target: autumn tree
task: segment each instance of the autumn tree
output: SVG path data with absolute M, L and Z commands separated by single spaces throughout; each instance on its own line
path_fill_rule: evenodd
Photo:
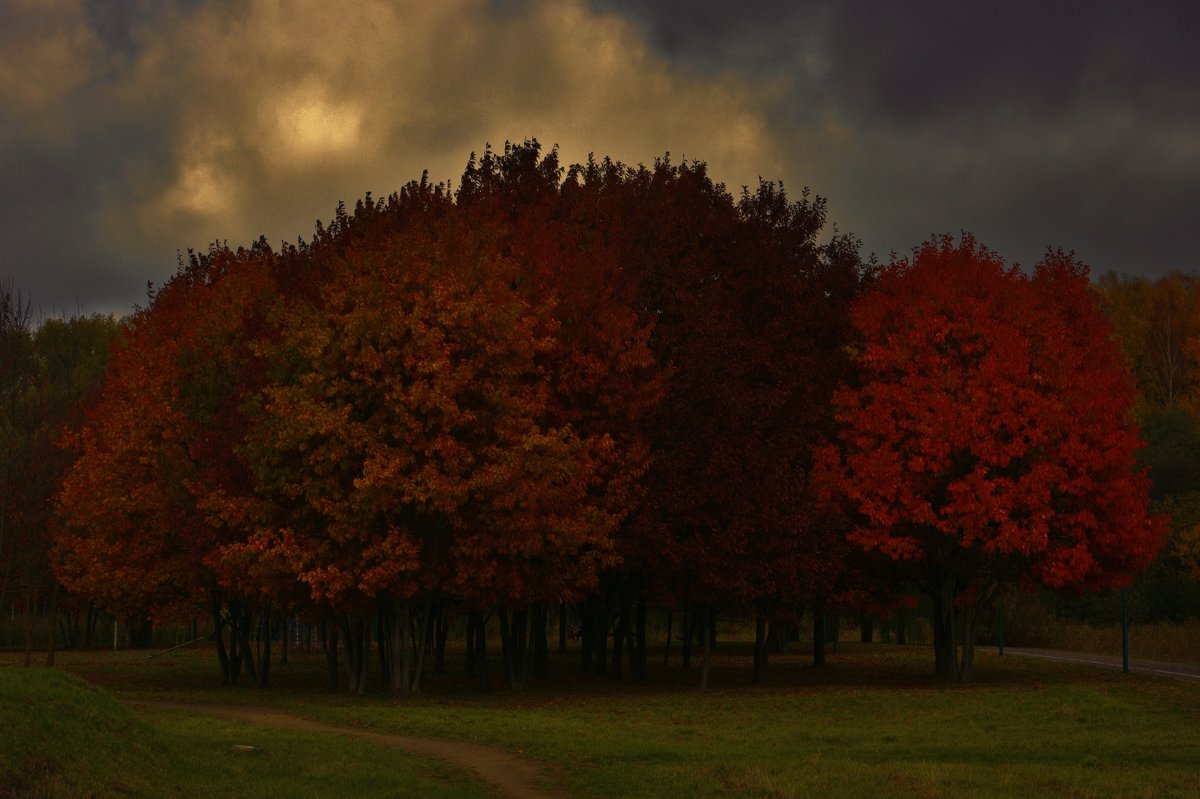
M 1195 394 L 1200 382 L 1200 277 L 1171 271 L 1155 280 L 1140 276 L 1126 276 L 1108 272 L 1100 277 L 1096 285 L 1102 309 L 1113 325 L 1141 395 L 1149 408 L 1195 407 L 1200 398 Z
M 804 194 L 794 203 L 778 185 L 764 182 L 737 201 L 709 177 L 703 163 L 675 165 L 663 158 L 651 168 L 627 169 L 611 162 L 591 162 L 573 172 L 567 183 L 590 214 L 592 235 L 610 236 L 626 272 L 636 280 L 635 308 L 654 326 L 649 346 L 668 379 L 663 400 L 643 420 L 652 455 L 643 499 L 622 549 L 630 566 L 652 578 L 661 599 L 684 606 L 685 663 L 689 661 L 692 630 L 709 631 L 716 609 L 752 608 L 760 620 L 755 675 L 761 677 L 766 658 L 765 621 L 769 613 L 792 612 L 798 603 L 822 594 L 825 580 L 837 574 L 836 560 L 820 542 L 836 535 L 836 528 L 820 525 L 808 484 L 812 447 L 832 422 L 827 399 L 849 366 L 843 348 L 850 331 L 845 310 L 860 286 L 861 266 L 853 239 L 838 237 L 819 243 L 826 222 L 824 200 Z
M 414 600 L 422 603 L 418 637 L 425 635 L 430 601 L 441 595 L 455 596 L 474 607 L 527 608 L 588 586 L 611 554 L 612 513 L 593 495 L 598 476 L 616 446 L 609 435 L 575 428 L 554 411 L 551 401 L 562 344 L 554 296 L 527 296 L 518 289 L 525 270 L 487 234 L 450 206 L 437 218 L 406 219 L 393 213 L 412 198 L 397 197 L 338 220 L 319 250 L 320 290 L 287 306 L 278 341 L 268 350 L 276 381 L 264 390 L 246 452 L 254 466 L 260 492 L 292 508 L 262 543 L 288 560 L 297 578 L 338 612 L 359 621 L 376 607 L 388 624 L 393 689 L 402 694 L 416 688 L 421 666 L 408 663 L 408 651 L 424 652 L 423 642 L 408 639 Z M 513 685 L 522 683 L 521 662 L 514 659 Z M 364 230 L 374 216 L 379 220 L 374 233 Z
M 633 658 L 635 671 L 644 675 L 645 599 L 636 553 L 627 550 L 626 522 L 641 497 L 640 479 L 649 461 L 649 443 L 642 422 L 662 397 L 665 374 L 649 347 L 655 320 L 638 315 L 636 307 L 639 273 L 605 207 L 606 191 L 615 187 L 576 167 L 564 177 L 554 149 L 544 155 L 536 139 L 520 145 L 506 144 L 502 153 L 486 150 L 481 158 L 470 160 L 455 200 L 474 228 L 485 229 L 513 264 L 518 290 L 534 304 L 553 303 L 559 345 L 546 358 L 548 421 L 555 426 L 568 425 L 580 436 L 612 441 L 603 459 L 596 461 L 591 497 L 617 525 L 615 551 L 598 592 L 585 612 L 589 632 L 597 628 L 594 615 L 612 599 L 617 613 L 612 667 L 619 676 L 624 643 L 637 650 Z M 535 672 L 545 673 L 545 606 L 534 607 Z M 579 601 L 598 587 L 588 582 L 558 587 L 558 604 Z M 589 634 L 584 646 L 591 655 L 598 640 Z M 617 169 L 618 185 L 628 176 L 627 170 Z
M 1179 622 L 1195 617 L 1200 610 L 1200 462 L 1200 419 L 1192 409 L 1182 406 L 1170 408 L 1143 407 L 1139 415 L 1140 425 L 1147 445 L 1139 454 L 1139 461 L 1145 468 L 1151 484 L 1151 495 L 1155 510 L 1170 515 L 1170 540 L 1152 566 L 1142 573 L 1130 588 L 1128 600 L 1134 620 Z M 1096 614 L 1116 613 L 1115 602 L 1098 598 L 1093 603 L 1078 603 L 1068 609 L 1085 614 L 1089 621 L 1096 621 Z
M 60 444 L 63 437 L 79 427 L 83 410 L 91 401 L 102 379 L 110 351 L 123 334 L 123 324 L 112 316 L 95 314 L 44 320 L 34 335 L 38 372 L 38 426 L 24 470 L 26 519 L 34 523 L 24 545 L 31 575 L 35 575 L 47 598 L 51 621 L 46 662 L 53 664 L 60 610 L 67 610 L 62 619 L 68 645 L 73 643 L 78 631 L 78 611 L 85 612 L 89 625 L 94 626 L 96 615 L 94 606 L 84 607 L 87 598 L 72 595 L 65 597 L 61 585 L 52 573 L 50 554 L 58 524 L 53 511 L 56 498 L 73 457 L 72 452 Z
M 937 676 L 965 680 L 971 677 L 975 618 L 1000 586 L 1015 582 L 1073 592 L 1124 585 L 1153 558 L 1163 544 L 1165 522 L 1148 511 L 1148 481 L 1133 460 L 1142 442 L 1130 414 L 1135 391 L 1109 325 L 1096 306 L 1084 266 L 1062 251 L 1049 253 L 1029 277 L 965 235 L 958 243 L 948 236 L 924 243 L 910 259 L 894 260 L 881 270 L 876 287 L 855 304 L 851 317 L 863 340 L 858 356 L 858 385 L 834 396 L 840 428 L 836 446 L 823 451 L 837 489 L 860 519 L 849 538 L 864 550 L 880 552 L 905 565 L 910 576 L 932 602 Z
M 15 286 L 6 281 L 0 283 L 0 570 L 0 600 L 11 590 L 23 591 L 26 620 L 26 665 L 29 665 L 32 635 L 33 587 L 30 539 L 36 535 L 36 519 L 29 518 L 28 481 L 27 466 L 39 419 L 36 399 L 38 379 L 37 361 L 31 326 L 31 312 L 29 302 Z
M 54 529 L 53 504 L 71 455 L 57 444 L 62 432 L 76 422 L 79 406 L 99 380 L 112 341 L 120 334 L 120 324 L 112 317 L 97 315 L 46 319 L 35 330 L 31 325 L 29 304 L 10 285 L 0 285 L 0 598 L 10 591 L 21 594 L 25 608 L 25 642 L 27 666 L 31 656 L 34 616 L 47 609 L 50 620 L 47 661 L 53 664 L 57 613 L 62 593 L 50 570 L 48 555 Z
M 1172 516 L 1171 540 L 1156 563 L 1133 586 L 1134 605 L 1152 619 L 1181 619 L 1197 612 L 1200 589 L 1191 554 L 1200 550 L 1196 510 L 1200 486 L 1200 473 L 1194 446 L 1200 410 L 1200 281 L 1194 275 L 1169 272 L 1154 279 L 1108 272 L 1095 283 L 1101 306 L 1114 328 L 1138 387 L 1137 416 L 1149 444 L 1139 457 L 1147 467 L 1156 506 Z
M 546 606 L 586 599 L 584 655 L 605 669 L 607 632 L 614 632 L 610 671 L 619 675 L 625 650 L 636 672 L 645 673 L 645 612 L 650 595 L 700 606 L 706 631 L 716 608 L 754 607 L 761 619 L 843 589 L 839 527 L 812 491 L 812 446 L 832 425 L 828 397 L 850 366 L 846 309 L 862 285 L 856 242 L 836 235 L 824 243 L 825 203 L 804 193 L 797 202 L 767 182 L 737 201 L 697 163 L 634 168 L 592 159 L 563 173 L 555 153 L 528 142 L 471 158 L 456 195 L 423 179 L 382 200 L 365 199 L 338 212 L 308 243 L 233 252 L 221 247 L 189 260 L 139 315 L 77 442 L 82 455 L 63 492 L 62 574 L 117 609 L 147 608 L 158 617 L 203 602 L 211 607 L 225 679 L 236 676 L 252 624 L 285 607 L 321 615 L 347 642 L 351 688 L 365 690 L 371 635 L 381 635 L 381 669 L 399 694 L 418 689 L 433 608 L 454 602 L 469 610 L 481 635 L 485 610 L 499 617 L 509 683 L 524 684 L 532 651 L 544 650 Z M 326 648 L 336 685 L 336 644 Z
M 242 575 L 221 568 L 220 547 L 247 534 L 244 525 L 232 524 L 213 505 L 221 497 L 238 494 L 246 475 L 232 449 L 247 428 L 240 408 L 257 372 L 248 348 L 270 288 L 271 253 L 263 242 L 237 253 L 222 247 L 181 262 L 179 271 L 166 285 L 150 294 L 150 304 L 134 314 L 126 340 L 116 349 L 95 404 L 87 411 L 81 430 L 70 439 L 79 456 L 65 479 L 58 503 L 63 527 L 57 545 L 56 573 L 72 590 L 90 597 L 116 615 L 140 625 L 210 611 L 224 679 L 236 680 L 246 653 L 252 610 L 245 600 L 255 592 Z M 227 651 L 223 632 L 229 627 L 231 635 Z M 254 660 L 245 661 L 256 677 Z

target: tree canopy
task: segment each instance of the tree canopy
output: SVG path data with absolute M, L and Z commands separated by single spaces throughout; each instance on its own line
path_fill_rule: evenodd
M 975 612 L 1005 583 L 1039 584 L 1070 592 L 1123 585 L 1152 560 L 1164 541 L 1165 522 L 1148 511 L 1148 478 L 1134 463 L 1142 442 L 1131 413 L 1135 390 L 1106 319 L 1097 308 L 1083 266 L 1066 253 L 1052 251 L 1028 276 L 964 234 L 958 243 L 948 236 L 925 243 L 911 259 L 894 260 L 881 270 L 875 287 L 856 304 L 850 315 L 862 338 L 857 386 L 837 393 L 838 444 L 825 451 L 835 491 L 845 496 L 861 520 L 848 535 L 855 544 L 907 564 L 914 580 L 933 601 L 938 675 L 970 678 Z
M 683 611 L 685 648 L 710 638 L 717 611 L 747 613 L 756 623 L 755 678 L 765 673 L 767 622 L 794 623 L 803 608 L 880 610 L 919 586 L 933 601 L 938 674 L 969 677 L 975 613 L 1003 585 L 1045 586 L 1071 593 L 1122 585 L 1156 556 L 1166 527 L 1147 507 L 1148 481 L 1133 459 L 1142 442 L 1131 414 L 1136 391 L 1125 358 L 1149 358 L 1148 334 L 1130 334 L 1123 357 L 1096 300 L 1126 295 L 1119 280 L 1097 295 L 1074 257 L 1054 251 L 1026 275 L 968 237 L 936 239 L 880 268 L 862 261 L 854 237 L 831 232 L 824 199 L 765 181 L 735 198 L 698 162 L 631 167 L 603 158 L 563 169 L 556 152 L 528 142 L 470 157 L 456 192 L 423 178 L 380 200 L 367 195 L 293 246 L 214 247 L 181 260 L 178 272 L 136 311 L 73 432 L 58 480 L 54 567 L 63 585 L 133 622 L 210 613 L 223 677 L 268 682 L 271 632 L 284 616 L 320 623 L 335 686 L 341 637 L 351 690 L 365 690 L 375 635 L 383 679 L 400 695 L 419 689 L 426 640 L 453 614 L 467 617 L 471 667 L 486 681 L 486 619 L 500 622 L 505 677 L 515 687 L 543 668 L 548 606 L 579 614 L 584 667 L 645 674 L 647 604 Z M 1148 367 L 1137 374 L 1168 381 L 1170 397 L 1188 397 L 1188 380 Z M 1138 291 L 1129 312 L 1117 330 L 1137 328 Z

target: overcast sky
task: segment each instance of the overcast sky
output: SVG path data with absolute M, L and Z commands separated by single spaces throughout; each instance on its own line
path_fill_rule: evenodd
M 535 137 L 570 163 L 596 152 L 634 165 L 662 155 L 707 161 L 713 175 L 735 191 L 763 176 L 828 197 L 831 221 L 862 238 L 865 252 L 905 252 L 934 233 L 968 230 L 1009 260 L 1032 265 L 1049 245 L 1072 248 L 1095 270 L 1148 274 L 1197 268 L 1194 237 L 1200 227 L 1200 7 L 1194 2 L 839 0 L 458 0 L 307 2 L 296 0 L 3 0 L 0 4 L 0 277 L 23 291 L 41 313 L 127 312 L 176 270 L 176 252 L 223 239 L 236 246 L 265 234 L 272 243 L 309 237 L 316 219 L 329 219 L 338 201 L 389 193 L 428 169 L 433 180 L 456 182 L 470 152 Z

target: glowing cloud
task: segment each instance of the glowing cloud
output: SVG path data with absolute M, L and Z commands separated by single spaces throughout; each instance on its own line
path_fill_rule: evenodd
M 712 77 L 679 72 L 650 51 L 638 30 L 618 16 L 593 13 L 581 0 L 534 2 L 517 11 L 499 12 L 485 0 L 397 3 L 312 4 L 279 0 L 252 0 L 248 3 L 203 5 L 187 16 L 166 15 L 139 30 L 141 50 L 118 92 L 129 115 L 169 112 L 173 160 L 165 169 L 147 169 L 133 188 L 136 226 L 113 227 L 127 248 L 203 246 L 215 233 L 239 243 L 265 232 L 274 242 L 307 233 L 316 217 L 327 218 L 338 199 L 353 201 L 367 191 L 386 194 L 429 169 L 434 180 L 456 180 L 470 151 L 535 136 L 548 146 L 558 143 L 563 161 L 584 160 L 590 151 L 634 163 L 649 161 L 669 150 L 674 158 L 705 158 L 715 176 L 736 186 L 778 169 L 783 160 L 766 124 L 769 103 L 778 99 L 778 88 L 751 85 L 732 76 Z

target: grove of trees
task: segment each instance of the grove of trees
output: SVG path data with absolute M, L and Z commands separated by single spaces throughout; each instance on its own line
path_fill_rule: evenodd
M 25 663 L 30 663 L 33 643 L 33 608 L 45 604 L 53 616 L 64 599 L 73 619 L 95 622 L 96 609 L 87 596 L 65 597 L 50 565 L 49 548 L 59 526 L 54 504 L 65 473 L 73 460 L 60 443 L 64 433 L 78 425 L 80 408 L 89 401 L 103 373 L 110 348 L 122 336 L 123 326 L 112 317 L 97 315 L 50 319 L 33 329 L 31 304 L 13 285 L 0 282 L 0 607 L 23 608 Z M 85 631 L 66 629 L 69 643 Z M 53 663 L 53 637 L 48 658 Z
M 469 672 L 488 684 L 487 625 L 499 626 L 503 680 L 515 688 L 546 672 L 551 608 L 579 616 L 582 669 L 645 676 L 647 608 L 679 612 L 685 662 L 700 642 L 706 684 L 716 614 L 737 610 L 756 619 L 755 679 L 765 674 L 771 632 L 785 637 L 804 608 L 824 612 L 895 606 L 917 589 L 933 600 L 937 675 L 969 680 L 975 616 L 1005 584 L 1076 592 L 1123 585 L 1155 558 L 1166 536 L 1166 518 L 1149 512 L 1150 481 L 1136 465 L 1135 385 L 1104 315 L 1123 283 L 1109 278 L 1098 295 L 1073 257 L 1053 252 L 1028 276 L 966 237 L 929 241 L 908 260 L 865 264 L 853 237 L 827 234 L 825 201 L 765 181 L 735 199 L 696 162 L 632 168 L 606 159 L 562 169 L 555 153 L 530 142 L 471 157 L 457 191 L 422 179 L 379 201 L 368 196 L 295 245 L 216 246 L 181 260 L 179 271 L 123 324 L 97 318 L 43 324 L 34 335 L 12 290 L 3 315 L 0 565 L 45 574 L 43 585 L 141 627 L 201 615 L 210 619 L 223 680 L 269 681 L 272 632 L 285 617 L 319 624 L 331 686 L 367 691 L 372 672 L 397 695 L 420 690 L 428 651 L 441 669 L 449 618 L 465 620 Z M 55 398 L 27 415 L 28 384 Z M 88 355 L 61 356 L 67 341 L 89 342 Z M 41 468 L 36 502 L 18 494 Z M 1188 391 L 1186 377 L 1170 377 L 1171 396 Z
M 1130 590 L 1130 611 L 1137 620 L 1179 622 L 1200 616 L 1200 278 L 1193 274 L 1167 273 L 1155 280 L 1107 273 L 1100 276 L 1095 285 L 1102 310 L 1112 323 L 1138 389 L 1134 415 L 1148 444 L 1138 456 L 1151 481 L 1151 496 L 1155 510 L 1170 516 L 1170 540 L 1153 564 L 1140 574 Z M 1066 611 L 1097 620 L 1113 618 L 1120 609 L 1106 605 L 1103 599 L 1077 602 Z

